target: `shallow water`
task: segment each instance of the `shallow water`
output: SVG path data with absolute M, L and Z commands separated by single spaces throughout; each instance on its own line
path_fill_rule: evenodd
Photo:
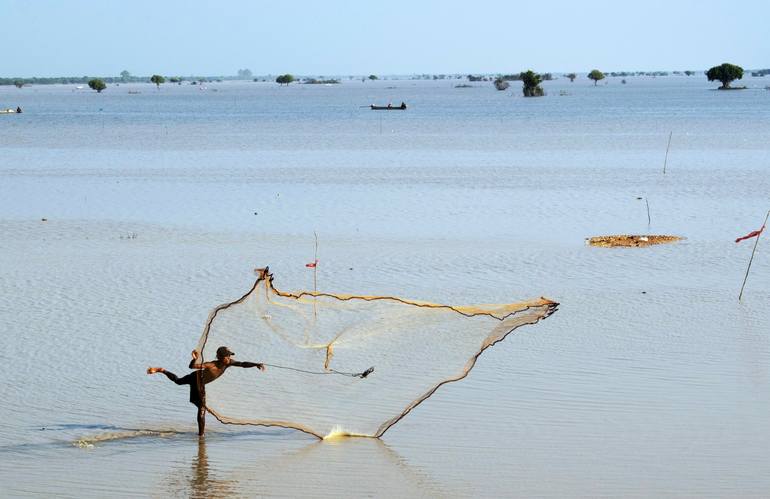
M 747 79 L 748 91 L 721 93 L 698 77 L 628 78 L 628 83 L 546 82 L 547 97 L 530 100 L 480 84 L 477 88 L 455 89 L 450 82 L 347 82 L 337 87 L 232 83 L 210 84 L 204 92 L 191 86 L 120 85 L 98 95 L 62 87 L 0 88 L 0 107 L 21 105 L 26 113 L 0 118 L 0 315 L 6 331 L 0 338 L 0 359 L 8 368 L 0 393 L 0 481 L 5 495 L 280 496 L 409 496 L 766 497 L 770 491 L 768 392 L 770 265 L 766 241 L 761 239 L 742 303 L 736 300 L 753 241 L 734 244 L 733 239 L 759 227 L 769 207 L 770 101 L 760 79 Z M 269 264 L 281 290 L 312 288 L 312 276 L 303 264 L 313 259 L 313 230 L 320 234 L 318 288 L 331 291 L 394 295 L 455 304 L 509 302 L 543 295 L 562 303 L 559 311 L 542 323 L 523 328 L 484 354 L 466 381 L 445 386 L 379 440 L 351 439 L 319 442 L 293 431 L 223 426 L 209 417 L 205 443 L 199 443 L 186 391 L 143 371 L 150 364 L 183 372 L 211 307 L 240 297 L 253 284 L 252 268 Z M 608 249 L 585 246 L 585 237 L 613 233 L 659 233 L 685 236 L 681 243 L 642 249 Z M 409 111 L 377 113 L 357 106 L 388 101 L 409 103 Z M 674 132 L 665 176 L 662 169 L 668 134 Z

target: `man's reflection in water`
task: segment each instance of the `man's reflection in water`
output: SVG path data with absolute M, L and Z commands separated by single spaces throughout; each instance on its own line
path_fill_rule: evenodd
M 223 497 L 236 495 L 236 491 L 235 484 L 228 480 L 217 479 L 210 470 L 207 455 L 206 442 L 204 438 L 199 438 L 198 442 L 197 455 L 192 461 L 192 475 L 189 481 L 189 497 L 196 498 Z

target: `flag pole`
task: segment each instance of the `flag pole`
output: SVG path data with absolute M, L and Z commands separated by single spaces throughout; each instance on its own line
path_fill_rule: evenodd
M 749 273 L 753 260 L 758 243 L 759 239 L 761 235 L 764 230 L 763 230 L 757 235 L 757 236 L 747 268 L 741 289 L 739 295 L 739 303 L 741 300 L 744 289 Z M 770 210 L 768 210 L 766 217 L 762 226 L 764 228 L 767 222 L 769 216 L 770 218 Z

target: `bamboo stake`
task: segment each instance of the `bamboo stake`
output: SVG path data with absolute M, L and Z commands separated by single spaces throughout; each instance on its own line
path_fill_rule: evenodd
M 768 210 L 766 217 L 762 226 L 762 231 L 757 235 L 750 259 L 747 268 L 741 289 L 739 295 L 739 303 L 741 300 L 744 289 L 749 273 L 753 260 L 758 243 L 758 242 L 765 227 L 768 219 L 770 216 L 770 210 Z
M 671 142 L 673 132 L 671 131 L 670 133 L 667 147 L 664 161 L 663 174 L 667 173 L 666 172 L 667 159 Z

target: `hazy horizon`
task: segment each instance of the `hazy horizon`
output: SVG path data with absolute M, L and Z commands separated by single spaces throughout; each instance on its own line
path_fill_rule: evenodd
M 435 72 L 398 73 L 386 74 L 380 73 L 375 75 L 381 79 L 395 79 L 416 77 L 426 75 L 430 76 L 437 75 L 445 76 L 447 79 L 455 77 L 464 77 L 468 75 L 481 76 L 490 76 L 508 74 L 515 74 L 531 69 L 540 74 L 548 73 L 559 76 L 573 72 L 578 76 L 585 76 L 591 70 L 579 71 L 566 71 L 538 70 L 534 68 L 521 68 L 520 70 L 485 72 L 461 72 L 457 73 Z M 230 80 L 247 80 L 278 76 L 288 72 L 278 73 L 266 73 L 262 74 L 254 72 L 251 77 L 238 78 L 237 70 L 231 73 L 215 74 L 209 74 L 198 72 L 187 74 L 165 73 L 160 71 L 149 74 L 137 74 L 131 73 L 130 78 L 149 78 L 154 74 L 159 74 L 167 78 L 180 77 L 185 79 L 202 78 L 226 78 Z M 668 72 L 670 76 L 680 76 L 671 74 L 673 71 L 682 72 L 687 70 L 694 71 L 693 76 L 704 75 L 705 68 L 693 68 L 619 69 L 597 68 L 609 77 L 609 73 L 642 73 Z M 110 78 L 120 78 L 120 74 L 100 74 L 91 73 L 83 75 L 73 74 L 56 74 L 16 75 L 0 74 L 0 78 L 44 79 L 53 78 L 81 78 L 85 77 Z M 315 73 L 302 73 L 287 71 L 296 78 L 317 77 L 339 78 L 343 81 L 350 77 L 356 79 L 370 75 L 369 73 L 349 74 Z M 753 71 L 765 69 L 760 67 L 752 68 L 743 67 L 744 71 Z
M 0 42 L 14 50 L 7 52 L 1 72 L 5 77 L 108 76 L 127 70 L 133 75 L 235 75 L 238 69 L 250 69 L 254 74 L 343 75 L 480 74 L 511 73 L 527 69 L 543 72 L 586 72 L 593 68 L 609 71 L 701 70 L 727 61 L 751 70 L 769 67 L 770 42 L 764 34 L 770 6 L 758 0 L 743 2 L 739 9 L 717 1 L 696 2 L 688 0 L 672 4 L 658 0 L 621 6 L 605 0 L 590 0 L 577 4 L 563 0 L 554 0 L 546 8 L 528 3 L 518 5 L 498 0 L 426 2 L 414 5 L 404 0 L 393 0 L 381 6 L 340 0 L 283 4 L 234 0 L 225 4 L 172 0 L 161 3 L 137 0 L 129 7 L 84 0 L 67 2 L 0 0 L 0 15 L 8 21 L 0 35 Z
M 581 71 L 540 70 L 536 68 L 522 68 L 518 70 L 483 72 L 463 72 L 449 73 L 445 72 L 383 73 L 375 74 L 379 78 L 389 78 L 393 79 L 415 77 L 426 75 L 430 76 L 439 75 L 447 77 L 464 77 L 468 75 L 481 76 L 490 76 L 508 74 L 516 74 L 530 69 L 541 74 L 548 73 L 559 76 L 574 72 L 578 76 L 585 76 L 593 69 L 598 69 L 606 74 L 613 73 L 648 73 L 666 72 L 673 76 L 679 76 L 670 73 L 676 72 L 693 71 L 693 76 L 703 75 L 708 68 L 699 68 L 685 67 L 683 68 L 626 68 L 622 69 L 612 68 L 591 68 L 587 70 Z M 262 73 L 252 72 L 252 76 L 239 78 L 236 70 L 230 73 L 212 74 L 197 72 L 189 74 L 181 74 L 158 71 L 146 74 L 139 74 L 131 73 L 130 78 L 149 78 L 154 74 L 159 74 L 165 77 L 179 77 L 187 79 L 196 78 L 219 78 L 249 80 L 253 78 L 274 77 L 287 73 L 291 74 L 295 77 L 322 77 L 346 79 L 350 77 L 357 78 L 366 77 L 371 73 L 347 73 L 343 74 L 323 73 L 306 73 L 287 71 L 280 73 Z M 120 78 L 120 74 L 101 74 L 90 73 L 86 74 L 50 74 L 18 75 L 0 74 L 0 78 L 19 78 L 28 79 L 100 77 L 113 78 Z M 747 72 L 768 69 L 767 67 L 742 67 Z M 251 69 L 246 67 L 238 69 Z

